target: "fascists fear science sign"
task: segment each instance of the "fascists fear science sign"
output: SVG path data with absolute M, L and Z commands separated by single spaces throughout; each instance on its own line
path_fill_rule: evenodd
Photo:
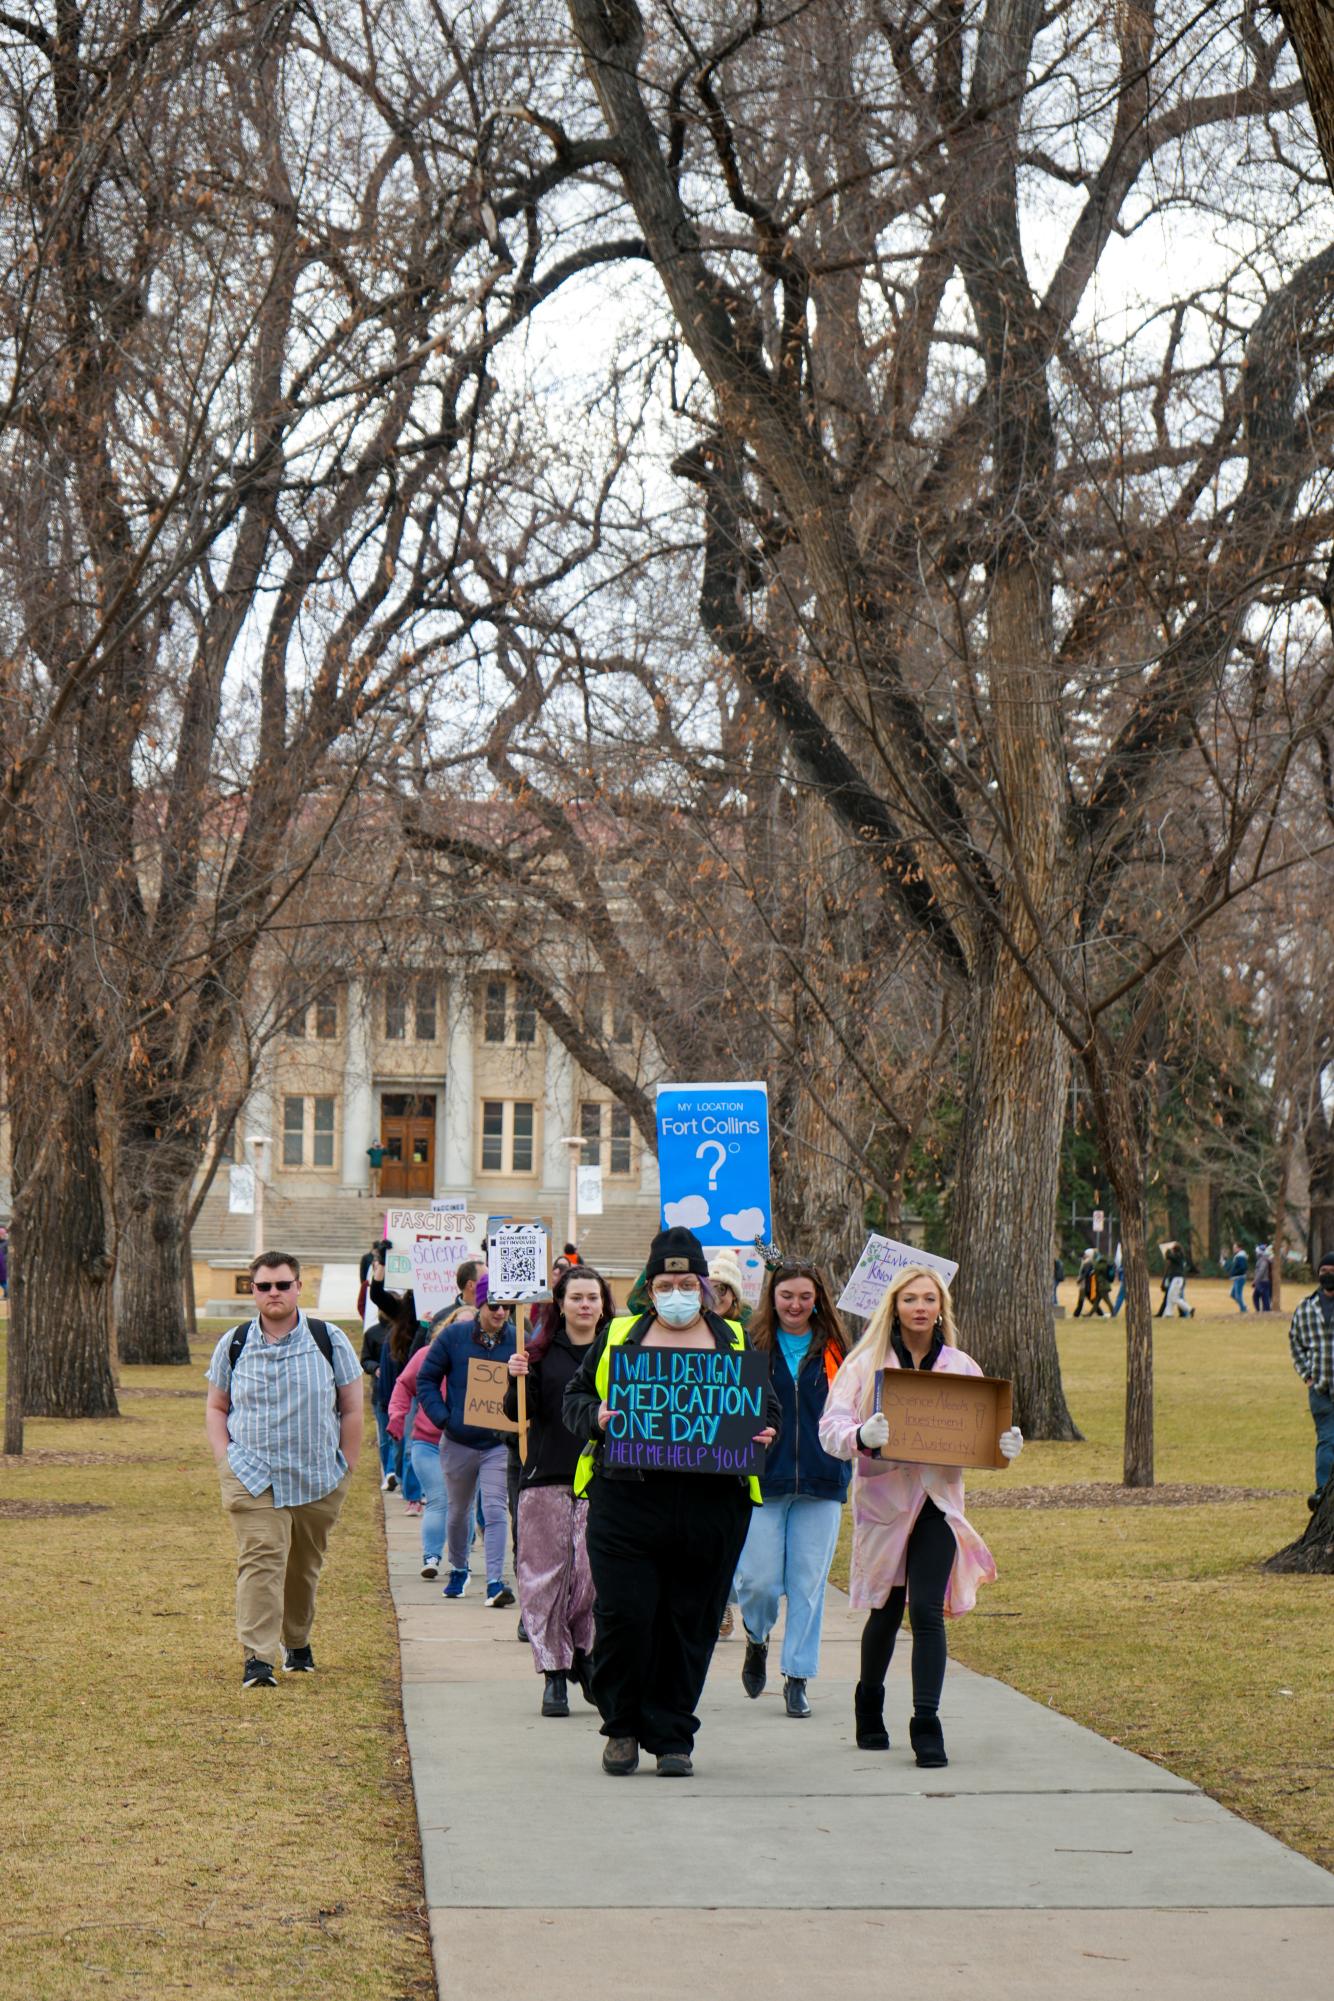
M 754 1442 L 754 1434 L 764 1428 L 769 1366 L 765 1357 L 753 1351 L 687 1351 L 616 1346 L 610 1353 L 608 1400 L 612 1414 L 605 1436 L 604 1457 L 606 1465 L 704 1473 L 748 1475 L 761 1469 L 766 1448 Z

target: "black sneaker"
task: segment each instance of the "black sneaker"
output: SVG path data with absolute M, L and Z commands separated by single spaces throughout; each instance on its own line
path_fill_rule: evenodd
M 242 1683 L 243 1690 L 252 1688 L 273 1687 L 277 1685 L 272 1665 L 256 1657 L 247 1657 L 244 1663 Z
M 757 1642 L 748 1637 L 741 1673 L 742 1684 L 747 1695 L 753 1699 L 759 1698 L 765 1687 L 767 1678 L 767 1642 Z
M 297 1648 L 284 1648 L 283 1673 L 310 1673 L 316 1670 L 310 1645 Z
M 638 1766 L 638 1741 L 632 1737 L 610 1737 L 606 1742 L 602 1756 L 602 1768 L 607 1775 L 624 1776 L 635 1774 Z

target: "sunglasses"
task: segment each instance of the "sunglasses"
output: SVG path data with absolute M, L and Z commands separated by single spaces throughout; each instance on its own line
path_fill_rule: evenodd
M 257 1293 L 282 1292 L 295 1288 L 298 1282 L 294 1280 L 280 1281 L 264 1281 L 252 1280 L 252 1290 Z

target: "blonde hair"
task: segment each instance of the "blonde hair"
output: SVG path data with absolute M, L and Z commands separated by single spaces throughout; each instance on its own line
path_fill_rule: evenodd
M 908 1265 L 898 1272 L 882 1297 L 869 1321 L 865 1331 L 847 1358 L 864 1357 L 870 1362 L 866 1374 L 868 1390 L 872 1393 L 876 1373 L 887 1366 L 894 1332 L 898 1324 L 897 1303 L 900 1293 L 914 1280 L 927 1279 L 934 1285 L 942 1302 L 938 1323 L 945 1346 L 957 1346 L 957 1336 L 949 1288 L 938 1273 L 923 1265 Z

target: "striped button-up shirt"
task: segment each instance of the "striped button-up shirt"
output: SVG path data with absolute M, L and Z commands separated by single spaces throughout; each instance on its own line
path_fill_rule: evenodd
M 1318 1290 L 1299 1303 L 1290 1323 L 1289 1338 L 1294 1365 L 1301 1376 L 1327 1395 L 1334 1393 L 1334 1320 L 1325 1317 Z
M 206 1375 L 210 1384 L 230 1397 L 228 1462 L 234 1475 L 255 1496 L 272 1487 L 275 1507 L 296 1507 L 319 1499 L 336 1488 L 348 1469 L 340 1447 L 340 1423 L 333 1389 L 361 1380 L 361 1364 L 351 1344 L 339 1328 L 330 1325 L 334 1372 L 313 1339 L 303 1311 L 295 1328 L 279 1342 L 266 1341 L 257 1319 L 248 1325 L 245 1345 L 232 1371 L 228 1358 L 233 1329 L 218 1341 Z

